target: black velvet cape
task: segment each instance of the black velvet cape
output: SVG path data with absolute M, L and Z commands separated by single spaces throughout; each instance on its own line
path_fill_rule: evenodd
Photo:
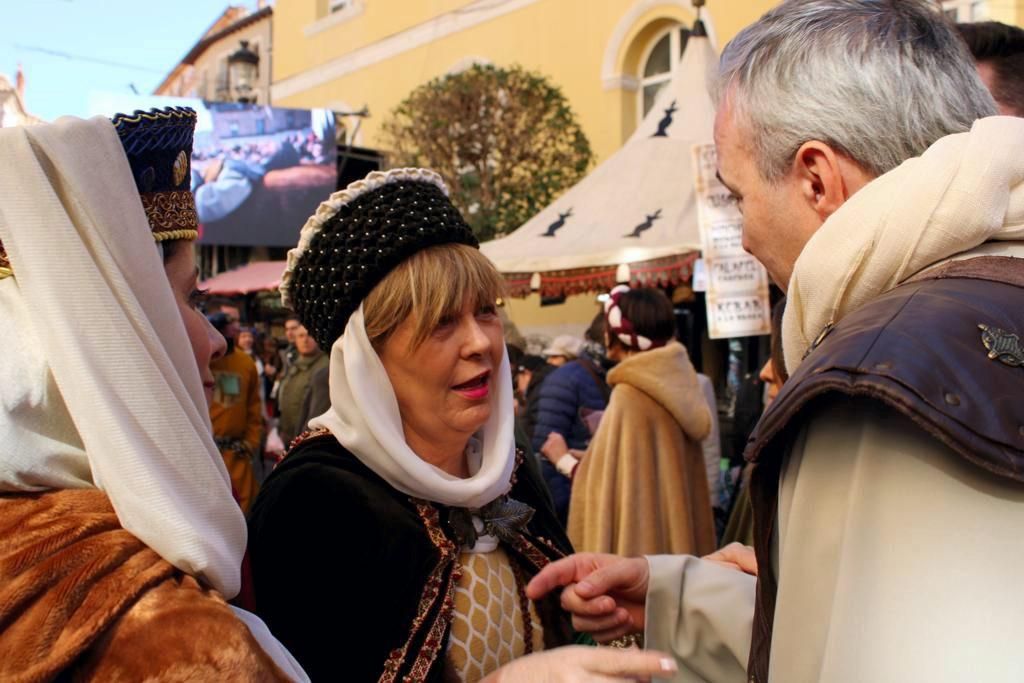
M 448 507 L 415 500 L 391 487 L 341 446 L 333 436 L 326 432 L 304 438 L 266 480 L 253 506 L 249 523 L 249 548 L 256 612 L 303 666 L 313 681 L 442 681 L 452 612 L 452 593 L 458 574 L 459 545 L 448 523 Z M 534 508 L 535 515 L 513 544 L 503 544 L 516 570 L 528 580 L 546 563 L 572 552 L 571 546 L 555 516 L 542 480 L 531 457 L 518 457 L 511 497 Z M 568 616 L 559 608 L 557 592 L 535 604 L 543 624 L 546 649 L 570 643 L 575 639 Z

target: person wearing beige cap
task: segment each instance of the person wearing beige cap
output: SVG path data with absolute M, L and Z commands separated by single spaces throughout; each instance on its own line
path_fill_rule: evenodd
M 583 340 L 571 335 L 560 335 L 555 338 L 548 347 L 543 350 L 542 354 L 546 359 L 548 363 L 557 367 L 561 366 L 578 357 L 583 347 Z

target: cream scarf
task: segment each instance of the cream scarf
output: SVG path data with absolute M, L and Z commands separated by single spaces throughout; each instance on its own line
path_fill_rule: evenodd
M 0 233 L 16 275 L 0 282 L 0 342 L 3 356 L 0 381 L 0 489 L 25 491 L 94 486 L 107 493 L 122 525 L 179 569 L 204 580 L 230 599 L 239 591 L 241 561 L 246 541 L 245 521 L 231 494 L 229 477 L 213 441 L 205 399 L 195 361 L 121 145 L 109 119 L 83 120 L 65 118 L 52 125 L 0 129 Z
M 970 132 L 944 137 L 929 148 L 921 157 L 911 159 L 862 188 L 822 225 L 800 254 L 790 281 L 783 327 L 783 343 L 788 371 L 792 374 L 812 344 L 829 325 L 925 269 L 975 249 L 990 241 L 1024 241 L 1024 118 L 992 117 L 977 121 Z
M 493 371 L 492 413 L 476 439 L 470 441 L 470 477 L 465 479 L 455 477 L 424 461 L 412 451 L 406 443 L 398 404 L 388 376 L 366 333 L 362 305 L 350 318 L 343 335 L 334 344 L 331 351 L 330 382 L 331 410 L 309 422 L 312 428 L 327 428 L 342 445 L 389 484 L 407 495 L 448 506 L 467 508 L 481 508 L 509 491 L 514 463 L 514 430 L 511 377 L 509 362 L 505 353 L 500 367 Z M 489 549 L 490 539 L 482 539 L 485 544 L 479 549 Z

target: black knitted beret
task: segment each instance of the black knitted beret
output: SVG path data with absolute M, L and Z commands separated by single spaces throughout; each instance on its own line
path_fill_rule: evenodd
M 330 197 L 303 228 L 298 247 L 289 253 L 288 268 L 283 277 L 281 288 L 284 304 L 294 311 L 321 347 L 327 351 L 342 334 L 350 317 L 376 285 L 400 263 L 415 253 L 436 245 L 458 243 L 478 247 L 477 240 L 457 209 L 451 204 L 440 176 L 431 171 L 416 169 L 397 169 L 386 173 L 375 172 Z

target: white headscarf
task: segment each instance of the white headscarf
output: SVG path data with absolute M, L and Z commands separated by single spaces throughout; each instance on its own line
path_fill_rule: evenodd
M 366 333 L 363 309 L 362 305 L 349 319 L 344 334 L 332 345 L 330 369 L 331 410 L 309 422 L 312 428 L 327 428 L 342 445 L 395 489 L 414 497 L 454 507 L 481 508 L 506 493 L 510 489 L 515 457 L 512 381 L 507 354 L 503 353 L 501 366 L 492 372 L 495 390 L 491 395 L 491 414 L 481 431 L 470 443 L 470 477 L 462 479 L 447 473 L 423 460 L 411 450 L 405 440 L 398 402 L 386 371 Z
M 0 490 L 32 490 L 95 486 L 107 493 L 122 525 L 177 568 L 206 581 L 230 599 L 239 591 L 241 561 L 246 541 L 245 520 L 231 496 L 229 476 L 212 439 L 208 412 L 195 359 L 146 218 L 125 153 L 109 119 L 83 120 L 64 118 L 52 125 L 0 129 L 0 239 L 8 252 L 15 275 L 0 282 L 0 341 L 3 357 L 0 378 Z
M 946 136 L 932 145 L 921 157 L 911 159 L 869 183 L 852 197 L 821 226 L 798 256 L 790 282 L 783 324 L 783 345 L 788 371 L 793 373 L 816 338 L 829 326 L 866 303 L 935 264 L 995 241 L 1018 244 L 1005 252 L 1020 254 L 1020 244 L 1024 239 L 1024 119 L 1012 117 L 988 117 L 975 122 L 970 132 Z

